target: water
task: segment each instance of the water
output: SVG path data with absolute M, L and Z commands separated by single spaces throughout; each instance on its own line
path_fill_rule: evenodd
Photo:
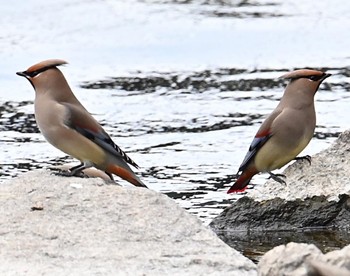
M 245 231 L 232 233 L 228 232 L 217 233 L 219 237 L 229 245 L 242 253 L 256 263 L 260 261 L 262 255 L 274 247 L 292 242 L 305 243 L 313 244 L 321 250 L 324 254 L 344 247 L 348 245 L 350 241 L 348 231 L 345 231 L 333 229 L 319 229 L 315 228 L 311 229 L 295 229 L 287 231 Z
M 141 167 L 139 173 L 150 188 L 168 195 L 176 200 L 180 205 L 196 215 L 206 224 L 225 207 L 240 196 L 225 194 L 260 123 L 278 105 L 285 83 L 277 78 L 289 70 L 308 67 L 323 69 L 333 74 L 321 87 L 316 97 L 317 123 L 315 137 L 303 153 L 312 155 L 329 146 L 338 134 L 349 127 L 350 76 L 349 57 L 350 40 L 348 34 L 350 4 L 345 1 L 239 1 L 220 0 L 186 1 L 135 1 L 94 1 L 64 0 L 52 3 L 41 0 L 28 0 L 19 5 L 9 2 L 1 3 L 0 32 L 1 81 L 0 96 L 1 159 L 0 180 L 4 181 L 26 171 L 74 161 L 44 141 L 35 124 L 33 113 L 34 91 L 29 83 L 14 73 L 47 58 L 63 58 L 71 63 L 62 69 L 76 95 L 86 107 L 103 125 L 117 144 L 129 154 Z M 253 181 L 253 185 L 263 185 L 267 175 L 257 175 Z

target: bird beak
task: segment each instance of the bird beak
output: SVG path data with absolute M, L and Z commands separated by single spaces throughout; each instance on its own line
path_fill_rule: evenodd
M 324 74 L 323 79 L 322 77 L 321 82 L 323 81 L 327 78 L 331 76 L 333 74 L 328 73 L 326 74 Z
M 26 71 L 22 71 L 24 72 L 16 72 L 17 75 L 24 77 L 30 82 L 34 89 L 35 89 L 35 87 L 31 79 L 31 78 Z
M 28 78 L 26 77 L 28 77 L 25 71 L 21 72 L 16 72 L 16 74 L 20 76 Z

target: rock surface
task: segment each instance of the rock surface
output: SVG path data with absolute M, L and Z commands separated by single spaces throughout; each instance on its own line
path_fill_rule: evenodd
M 252 262 L 224 243 L 198 220 L 179 207 L 175 202 L 164 195 L 143 188 L 125 188 L 114 185 L 107 185 L 100 179 L 65 178 L 51 175 L 45 171 L 34 171 L 0 185 L 1 210 L 0 215 L 0 275 L 7 275 L 257 275 L 256 267 Z
M 286 245 L 281 245 L 267 252 L 262 258 L 258 266 L 260 276 L 277 276 L 281 275 L 290 276 L 341 276 L 350 275 L 350 245 L 341 250 L 337 250 L 324 255 L 318 248 L 313 245 L 307 244 L 289 243 Z
M 246 197 L 241 198 L 231 206 L 225 209 L 220 215 L 213 219 L 210 225 L 216 232 L 221 231 L 242 230 L 247 231 L 276 230 L 280 231 L 285 230 L 291 230 L 303 228 L 312 228 L 319 227 L 331 229 L 337 228 L 346 230 L 350 228 L 349 222 L 350 220 L 350 195 L 340 195 L 338 201 L 329 201 L 326 196 L 315 196 L 311 198 L 301 199 L 297 199 L 292 201 L 288 201 L 278 198 L 265 201 L 255 201 L 254 199 Z

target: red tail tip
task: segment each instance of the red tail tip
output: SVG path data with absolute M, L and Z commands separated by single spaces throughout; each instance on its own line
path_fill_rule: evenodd
M 243 171 L 241 175 L 240 174 L 238 178 L 236 181 L 230 188 L 227 192 L 228 194 L 233 193 L 244 192 L 246 189 L 251 179 L 257 172 L 258 171 L 254 168 L 250 168 L 249 170 Z
M 239 189 L 235 188 L 234 187 L 233 185 L 227 192 L 227 194 L 234 193 L 244 192 L 246 190 L 247 186 L 244 187 Z

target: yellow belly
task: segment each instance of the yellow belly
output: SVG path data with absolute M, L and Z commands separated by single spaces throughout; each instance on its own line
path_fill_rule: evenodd
M 262 147 L 258 152 L 255 157 L 254 162 L 256 167 L 258 171 L 263 172 L 272 171 L 278 169 L 282 167 L 292 160 L 306 147 L 310 140 L 305 138 L 300 141 L 295 147 L 287 147 L 284 145 L 275 141 L 272 136 Z

